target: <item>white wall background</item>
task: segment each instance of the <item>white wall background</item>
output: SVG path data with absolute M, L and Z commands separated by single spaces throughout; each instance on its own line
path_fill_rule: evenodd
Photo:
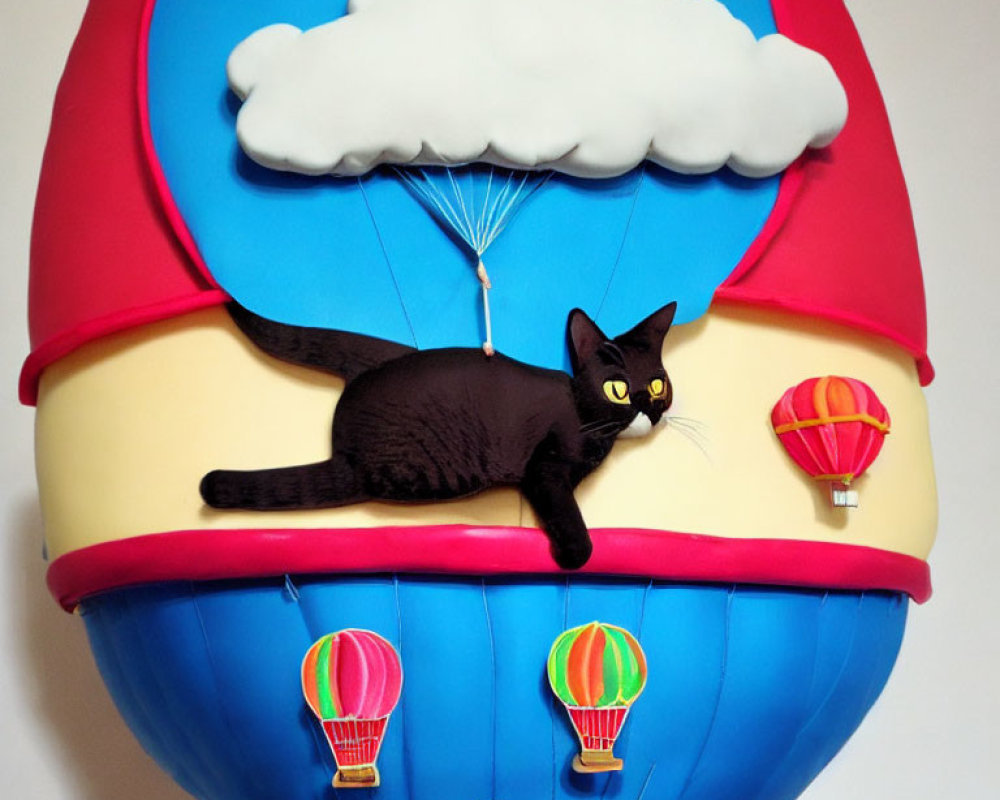
M 804 800 L 992 800 L 1000 795 L 1000 589 L 992 583 L 1000 568 L 1000 446 L 996 406 L 1000 391 L 1000 166 L 1000 62 L 995 55 L 1000 27 L 1000 4 L 993 0 L 848 0 L 886 97 L 910 191 L 924 265 L 929 307 L 931 353 L 939 375 L 927 392 L 941 501 L 939 541 L 930 561 L 937 594 L 928 605 L 912 608 L 901 657 L 885 692 L 856 736 L 804 795 Z M 83 0 L 5 0 L 0 11 L 0 432 L 0 796 L 30 800 L 179 800 L 185 798 L 138 747 L 115 712 L 92 662 L 81 621 L 60 611 L 46 592 L 32 463 L 32 411 L 16 404 L 16 378 L 27 347 L 25 308 L 29 232 L 34 191 L 55 86 L 85 4 Z

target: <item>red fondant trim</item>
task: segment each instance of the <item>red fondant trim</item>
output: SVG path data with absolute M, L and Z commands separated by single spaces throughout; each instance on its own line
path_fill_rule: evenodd
M 35 348 L 24 363 L 19 380 L 19 401 L 26 405 L 33 405 L 37 403 L 39 381 L 42 370 L 51 363 L 69 354 L 81 346 L 96 338 L 138 326 L 167 319 L 178 315 L 227 302 L 229 296 L 220 289 L 214 289 L 137 308 L 130 308 L 96 319 L 87 321 L 71 329 L 64 331 Z
M 32 243 L 32 277 L 29 301 L 33 350 L 22 369 L 18 394 L 25 404 L 36 403 L 39 376 L 46 366 L 95 338 L 227 301 L 228 297 L 209 276 L 191 242 L 168 216 L 177 212 L 161 201 L 159 164 L 150 164 L 144 149 L 149 145 L 146 93 L 147 34 L 155 2 L 149 0 L 126 3 L 93 3 L 89 6 L 61 82 L 40 181 Z
M 157 155 L 152 136 L 149 114 L 148 87 L 149 36 L 152 19 L 157 0 L 146 0 L 142 13 L 137 50 L 138 65 L 137 70 L 137 94 L 141 143 L 155 192 L 158 196 L 167 221 L 185 252 L 210 286 L 217 287 L 217 283 L 211 274 L 173 197 Z
M 99 544 L 63 555 L 50 565 L 46 579 L 51 592 L 64 608 L 71 611 L 85 597 L 104 591 L 142 584 L 183 580 L 216 580 L 300 574 L 391 572 L 486 575 L 556 574 L 545 533 L 531 528 L 445 525 L 360 529 L 188 530 L 154 534 Z M 767 539 L 737 539 L 640 529 L 593 529 L 594 553 L 580 574 L 624 576 L 695 582 L 760 584 L 850 590 L 886 590 L 904 592 L 920 603 L 930 598 L 929 566 L 918 558 L 873 548 L 831 543 Z
M 924 293 L 910 206 L 882 98 L 860 40 L 842 0 L 770 0 L 777 29 L 800 44 L 822 53 L 830 62 L 847 91 L 850 109 L 845 127 L 835 141 L 820 153 L 806 153 L 795 165 L 800 183 L 794 196 L 788 193 L 783 180 L 776 205 L 763 231 L 735 271 L 715 292 L 716 301 L 757 305 L 822 318 L 887 338 L 902 346 L 916 358 L 918 376 L 925 386 L 935 375 L 927 356 Z

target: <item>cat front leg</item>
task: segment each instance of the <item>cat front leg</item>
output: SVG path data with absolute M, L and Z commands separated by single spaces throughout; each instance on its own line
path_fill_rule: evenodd
M 553 460 L 532 458 L 520 487 L 523 494 L 539 518 L 551 542 L 552 554 L 557 564 L 564 569 L 580 569 L 588 560 L 592 551 L 592 541 L 573 493 L 573 485 L 568 464 Z

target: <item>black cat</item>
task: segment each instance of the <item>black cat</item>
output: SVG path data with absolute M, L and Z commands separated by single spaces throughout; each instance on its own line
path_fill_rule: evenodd
M 573 374 L 531 366 L 497 354 L 488 357 L 479 349 L 451 348 L 422 351 L 372 337 L 331 330 L 290 326 L 263 318 L 232 302 L 228 311 L 242 331 L 263 350 L 283 360 L 318 368 L 343 376 L 346 384 L 334 415 L 331 459 L 315 464 L 251 471 L 215 470 L 203 477 L 200 489 L 205 502 L 216 508 L 297 509 L 340 506 L 370 500 L 413 502 L 446 500 L 471 495 L 494 486 L 517 486 L 534 509 L 551 540 L 554 558 L 562 568 L 577 569 L 588 560 L 593 546 L 572 491 L 609 453 L 617 436 L 625 431 L 644 433 L 657 424 L 672 402 L 672 388 L 661 361 L 661 346 L 674 317 L 676 302 L 665 306 L 622 335 L 609 340 L 582 310 L 569 313 L 567 329 Z

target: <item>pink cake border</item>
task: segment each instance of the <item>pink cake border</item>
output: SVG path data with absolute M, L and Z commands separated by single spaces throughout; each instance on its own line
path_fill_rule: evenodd
M 65 609 L 72 610 L 88 595 L 148 583 L 254 578 L 289 574 L 414 573 L 485 576 L 575 574 L 710 583 L 741 583 L 844 590 L 880 590 L 904 592 L 921 604 L 931 596 L 929 566 L 919 558 L 874 548 L 847 544 L 774 539 L 740 539 L 637 528 L 592 528 L 594 551 L 589 563 L 578 572 L 559 571 L 553 564 L 546 535 L 537 528 L 498 526 L 437 525 L 331 529 L 212 529 L 163 532 L 93 545 L 61 556 L 50 565 L 46 579 L 51 593 Z

